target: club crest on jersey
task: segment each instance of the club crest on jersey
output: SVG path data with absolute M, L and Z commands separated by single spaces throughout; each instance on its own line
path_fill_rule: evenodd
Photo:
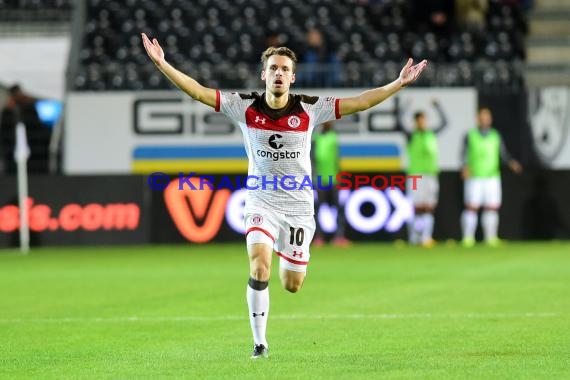
M 288 119 L 288 126 L 292 128 L 296 128 L 300 126 L 301 122 L 300 118 L 297 116 L 290 116 Z
M 262 216 L 258 214 L 254 214 L 251 218 L 251 224 L 254 225 L 261 225 L 263 222 L 263 218 Z

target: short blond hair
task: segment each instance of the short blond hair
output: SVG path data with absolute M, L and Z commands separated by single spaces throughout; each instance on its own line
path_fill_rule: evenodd
M 267 62 L 270 57 L 274 55 L 278 55 L 285 56 L 291 59 L 293 63 L 293 72 L 295 72 L 297 60 L 296 54 L 290 49 L 286 47 L 269 47 L 262 53 L 261 57 L 261 61 L 264 69 L 265 69 Z

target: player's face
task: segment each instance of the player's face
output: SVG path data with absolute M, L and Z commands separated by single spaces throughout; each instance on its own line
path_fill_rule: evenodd
M 289 57 L 278 55 L 273 55 L 268 58 L 265 69 L 261 72 L 261 79 L 266 82 L 266 90 L 278 96 L 289 92 L 290 84 L 295 82 L 295 75 L 293 72 L 293 62 Z
M 492 124 L 492 116 L 490 110 L 486 109 L 483 109 L 479 111 L 479 123 L 480 127 L 485 128 L 489 128 Z
M 426 126 L 426 119 L 424 115 L 423 115 L 416 117 L 417 128 L 422 131 L 427 129 Z

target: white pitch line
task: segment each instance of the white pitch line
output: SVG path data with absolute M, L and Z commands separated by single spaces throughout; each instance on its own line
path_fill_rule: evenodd
M 502 319 L 525 318 L 549 318 L 562 316 L 558 313 L 547 312 L 541 313 L 528 312 L 524 313 L 421 313 L 377 314 L 321 314 L 271 315 L 270 318 L 280 320 L 338 320 L 365 319 L 372 320 L 377 319 L 381 320 L 398 319 Z M 78 317 L 44 318 L 6 318 L 0 319 L 0 324 L 43 323 L 118 323 L 141 322 L 191 322 L 224 321 L 239 321 L 247 319 L 247 314 L 239 316 L 235 315 L 207 316 L 155 316 L 107 317 L 88 317 L 84 318 Z

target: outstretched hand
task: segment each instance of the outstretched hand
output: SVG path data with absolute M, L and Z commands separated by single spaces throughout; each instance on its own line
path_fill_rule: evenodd
M 402 86 L 405 87 L 415 81 L 425 69 L 427 66 L 427 60 L 424 60 L 413 66 L 413 59 L 409 57 L 408 61 L 402 70 L 401 70 L 399 78 Z
M 471 175 L 470 170 L 467 166 L 463 166 L 461 170 L 461 177 L 464 181 L 465 180 L 469 179 Z
M 515 173 L 517 174 L 521 174 L 523 172 L 523 168 L 521 164 L 516 160 L 513 159 L 508 162 L 508 163 L 509 168 Z
M 148 55 L 157 66 L 163 63 L 165 59 L 164 51 L 159 44 L 156 38 L 152 39 L 152 43 L 145 33 L 142 33 L 142 37 L 143 45 Z

